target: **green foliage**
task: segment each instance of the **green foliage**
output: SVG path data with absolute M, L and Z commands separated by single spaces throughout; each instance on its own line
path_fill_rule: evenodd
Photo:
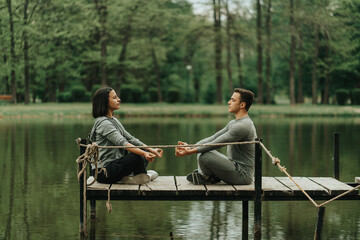
M 172 103 L 176 103 L 180 102 L 180 90 L 177 88 L 170 88 L 167 93 L 167 102 Z
M 142 102 L 142 95 L 143 93 L 142 88 L 136 85 L 128 84 L 123 84 L 121 88 L 121 96 L 120 94 L 122 101 L 123 101 L 127 103 L 137 103 Z
M 91 91 L 91 95 L 93 96 L 97 90 L 101 88 L 103 86 L 100 84 L 95 84 L 94 86 L 93 84 Z
M 30 91 L 38 100 L 66 102 L 73 101 L 88 101 L 102 82 L 101 56 L 102 26 L 106 32 L 106 54 L 105 58 L 106 84 L 116 89 L 122 85 L 130 85 L 120 92 L 124 102 L 158 102 L 158 93 L 154 83 L 160 81 L 165 100 L 169 102 L 199 102 L 214 103 L 216 98 L 214 62 L 214 35 L 212 18 L 195 13 L 191 0 L 168 0 L 146 1 L 136 0 L 106 1 L 107 21 L 103 24 L 94 2 L 85 0 L 55 0 L 50 1 L 29 2 L 28 11 L 29 20 L 25 23 L 18 16 L 23 16 L 24 6 L 21 1 L 15 1 L 13 7 L 15 47 L 15 73 L 19 100 L 23 101 L 25 92 L 24 75 L 24 31 L 26 31 L 29 43 L 30 75 Z M 315 48 L 315 27 L 318 27 L 319 45 L 316 67 L 318 88 L 317 93 L 326 88 L 324 77 L 329 73 L 329 93 L 332 98 L 337 88 L 359 88 L 360 68 L 360 2 L 356 0 L 302 1 L 295 1 L 294 12 L 295 29 L 289 28 L 289 2 L 281 0 L 272 0 L 271 63 L 271 88 L 272 100 L 278 95 L 289 92 L 289 46 L 290 33 L 294 33 L 297 43 L 295 64 L 302 63 L 303 73 L 303 90 L 305 97 L 311 97 L 311 82 Z M 229 4 L 233 23 L 230 30 L 231 68 L 235 87 L 239 87 L 238 75 L 243 75 L 243 87 L 250 89 L 257 94 L 257 90 L 256 14 L 251 5 Z M 0 61 L 0 92 L 11 93 L 11 74 L 9 14 L 5 2 L 0 10 L 0 43 L 2 54 Z M 227 101 L 229 90 L 226 69 L 226 45 L 227 34 L 225 30 L 227 18 L 225 9 L 221 9 L 224 14 L 222 18 L 222 62 L 223 66 L 222 79 L 223 99 Z M 265 94 L 265 66 L 266 32 L 264 23 L 263 28 L 263 81 Z M 298 92 L 299 65 L 295 65 L 295 91 Z M 89 92 L 78 89 L 74 93 L 69 89 L 78 84 L 84 85 Z M 239 68 L 236 56 L 236 43 L 240 52 L 241 67 Z M 192 65 L 192 71 L 186 70 L 186 65 Z M 188 81 L 188 94 L 183 91 Z M 265 11 L 267 1 L 262 2 Z M 353 93 L 352 100 L 356 101 Z
M 338 104 L 341 105 L 345 105 L 347 102 L 350 96 L 349 91 L 346 89 L 338 89 L 336 92 L 336 99 Z
M 351 91 L 351 103 L 354 105 L 360 105 L 360 89 L 355 89 Z
M 216 91 L 214 85 L 216 84 L 209 84 L 207 87 L 206 91 L 205 92 L 204 99 L 205 103 L 210 104 L 211 104 L 215 103 L 216 99 Z

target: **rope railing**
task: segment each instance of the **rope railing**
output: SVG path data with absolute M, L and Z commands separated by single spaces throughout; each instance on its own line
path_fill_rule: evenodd
M 78 146 L 86 147 L 85 153 L 79 157 L 76 161 L 78 163 L 83 162 L 83 166 L 81 170 L 78 169 L 78 179 L 80 179 L 81 174 L 86 173 L 85 169 L 88 162 L 96 165 L 95 169 L 95 174 L 93 182 L 86 186 L 92 185 L 96 181 L 97 175 L 100 171 L 105 171 L 106 174 L 106 169 L 101 166 L 100 170 L 99 172 L 97 167 L 98 161 L 101 165 L 101 161 L 99 158 L 99 149 L 113 148 L 125 149 L 130 148 L 165 148 L 188 147 L 216 146 L 238 145 L 249 144 L 260 144 L 265 153 L 271 158 L 273 164 L 278 167 L 280 171 L 284 173 L 303 193 L 309 200 L 317 209 L 347 194 L 360 188 L 360 185 L 357 186 L 329 200 L 321 204 L 317 204 L 311 197 L 292 177 L 287 171 L 285 167 L 280 165 L 280 158 L 274 157 L 271 153 L 261 141 L 230 142 L 226 143 L 199 144 L 177 145 L 155 145 L 133 146 L 99 146 L 95 143 L 89 144 L 80 144 L 81 139 L 79 137 L 76 141 Z M 110 198 L 110 194 L 108 194 L 108 198 Z

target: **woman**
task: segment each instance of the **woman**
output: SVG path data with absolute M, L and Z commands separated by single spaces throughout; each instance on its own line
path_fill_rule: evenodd
M 156 157 L 162 157 L 163 149 L 144 148 L 145 144 L 140 141 L 127 132 L 123 126 L 113 115 L 115 110 L 119 109 L 121 100 L 113 89 L 109 87 L 103 87 L 96 91 L 92 99 L 92 106 L 93 104 L 92 114 L 95 120 L 92 130 L 88 138 L 93 142 L 95 142 L 100 146 L 124 146 L 128 147 L 139 146 L 143 148 L 99 148 L 99 157 L 102 163 L 102 165 L 106 170 L 106 175 L 103 171 L 97 176 L 97 181 L 101 183 L 114 183 L 120 181 L 129 184 L 142 184 L 152 180 L 150 176 L 158 175 L 153 170 L 151 174 L 147 175 L 146 167 L 149 162 L 153 162 Z M 92 166 L 93 170 L 96 166 Z

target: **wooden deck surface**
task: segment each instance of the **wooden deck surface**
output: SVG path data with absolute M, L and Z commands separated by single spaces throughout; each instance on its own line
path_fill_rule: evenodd
M 133 199 L 140 200 L 212 200 L 216 199 L 223 200 L 250 200 L 254 198 L 255 194 L 255 190 L 254 183 L 247 185 L 227 185 L 222 182 L 211 185 L 194 185 L 188 182 L 184 176 L 161 176 L 147 184 L 139 185 L 111 184 L 104 184 L 96 183 L 87 187 L 87 191 L 88 199 L 106 199 L 108 190 L 110 187 L 112 199 L 120 199 L 129 200 Z M 315 199 L 329 199 L 339 194 L 352 189 L 352 187 L 333 178 L 327 177 L 294 177 L 294 179 L 309 195 Z M 262 177 L 263 200 L 302 200 L 306 199 L 304 195 L 294 183 L 288 177 Z M 360 199 L 359 192 L 356 190 L 346 195 L 348 199 Z

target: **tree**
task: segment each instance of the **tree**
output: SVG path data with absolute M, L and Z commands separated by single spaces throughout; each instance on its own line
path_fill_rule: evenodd
M 1 91 L 5 91 L 5 93 L 9 93 L 10 92 L 10 88 L 8 80 L 9 80 L 5 66 L 7 65 L 8 58 L 6 48 L 6 44 L 4 39 L 4 35 L 2 23 L 2 19 L 0 17 L 0 30 L 1 44 L 3 65 L 2 68 L 3 71 L 0 71 L 4 73 L 4 72 L 6 73 L 2 75 L 2 80 L 3 82 L 2 87 L 3 85 L 5 89 Z
M 271 0 L 267 0 L 267 4 L 266 23 L 266 53 L 265 51 L 266 58 L 266 103 L 269 104 L 271 103 L 272 96 L 271 95 L 271 54 L 270 56 L 271 48 Z
M 11 85 L 12 99 L 13 103 L 16 103 L 17 101 L 17 91 L 16 87 L 15 68 L 15 46 L 14 27 L 13 15 L 12 8 L 12 4 L 11 6 L 12 1 L 11 0 L 7 0 L 7 4 L 9 17 L 10 39 L 10 55 L 11 61 L 10 59 L 11 67 Z
M 295 75 L 295 50 L 296 46 L 295 39 L 295 32 L 294 13 L 294 0 L 290 0 L 290 32 L 291 36 L 290 51 L 290 56 L 289 67 L 290 71 L 289 84 L 290 104 L 295 104 L 295 79 L 294 81 Z
M 231 66 L 231 46 L 230 48 L 231 42 L 231 38 L 230 31 L 232 19 L 231 15 L 229 11 L 228 4 L 228 0 L 226 0 L 225 6 L 227 19 L 226 26 L 226 42 L 227 56 L 226 67 L 228 75 L 229 90 L 230 94 L 230 96 L 233 92 L 233 84 Z
M 24 44 L 23 48 L 24 54 L 24 68 L 25 88 L 25 104 L 29 104 L 30 100 L 30 85 L 29 80 L 30 82 L 29 75 L 29 51 L 28 36 L 26 28 L 28 21 L 28 16 L 27 14 L 28 10 L 28 6 L 29 2 L 30 1 L 26 0 L 24 2 L 24 7 L 23 12 L 24 10 L 23 23 L 24 28 L 23 31 L 23 40 Z
M 134 3 L 132 2 L 133 5 L 130 5 L 129 9 L 128 14 L 125 15 L 125 19 L 127 19 L 125 26 L 125 27 L 122 32 L 121 32 L 124 37 L 122 43 L 121 52 L 119 56 L 118 79 L 118 80 L 115 85 L 119 96 L 121 96 L 121 85 L 126 79 L 125 75 L 126 73 L 126 64 L 125 64 L 127 48 L 131 37 L 133 20 L 140 3 L 137 1 Z
M 262 16 L 261 11 L 261 5 L 260 0 L 258 0 L 256 1 L 257 17 L 257 43 L 257 73 L 258 87 L 258 91 L 257 96 L 258 94 L 257 101 L 259 103 L 263 103 L 263 89 L 262 70 L 262 33 L 261 29 L 262 27 L 261 20 Z
M 300 103 L 304 103 L 303 85 L 303 59 L 302 61 L 303 56 L 301 55 L 300 55 L 298 59 L 298 97 L 297 102 Z M 300 31 L 299 36 L 299 46 L 298 50 L 301 54 L 303 51 L 303 48 L 302 35 Z
M 107 0 L 94 0 L 95 6 L 99 17 L 100 27 L 99 33 L 100 35 L 100 47 L 101 59 L 100 63 L 101 75 L 101 81 L 102 85 L 107 85 L 107 71 L 106 58 L 107 50 L 106 52 L 107 46 L 107 35 L 106 31 L 107 11 Z
M 222 62 L 221 58 L 222 52 L 222 47 L 221 26 L 221 5 L 220 0 L 213 0 L 213 8 L 214 28 L 215 42 L 214 46 L 215 54 L 215 59 L 216 81 L 216 103 L 221 104 L 222 102 L 222 73 L 221 75 L 222 69 Z

